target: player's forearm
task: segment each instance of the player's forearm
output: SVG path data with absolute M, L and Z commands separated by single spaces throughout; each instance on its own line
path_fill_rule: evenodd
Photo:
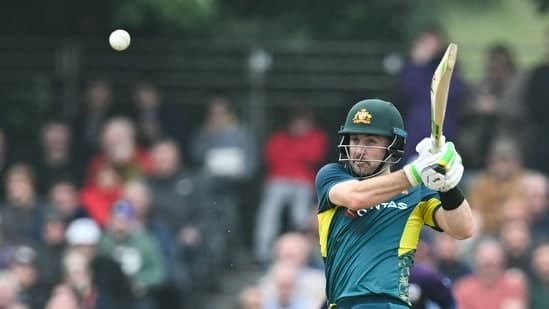
M 448 234 L 453 237 L 457 239 L 465 239 L 469 238 L 473 235 L 474 231 L 474 221 L 471 209 L 467 201 L 468 200 L 464 200 L 457 208 L 449 210 L 445 209 L 441 207 L 436 213 L 436 217 L 438 225 Z
M 356 210 L 373 207 L 381 203 L 386 201 L 410 187 L 410 184 L 404 172 L 401 170 L 392 173 L 359 181 L 349 181 L 335 185 L 330 191 L 330 201 L 334 204 L 346 207 L 352 210 Z

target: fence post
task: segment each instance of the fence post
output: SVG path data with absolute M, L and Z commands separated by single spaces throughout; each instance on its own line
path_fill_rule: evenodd
M 248 59 L 249 83 L 250 87 L 249 91 L 248 115 L 249 122 L 256 136 L 257 140 L 261 141 L 265 138 L 266 104 L 266 77 L 268 72 L 272 65 L 272 58 L 271 54 L 261 48 L 256 48 L 251 50 Z

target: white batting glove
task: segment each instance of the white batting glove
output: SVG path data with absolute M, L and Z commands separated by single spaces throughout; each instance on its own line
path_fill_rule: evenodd
M 425 186 L 432 190 L 441 192 L 445 192 L 456 187 L 459 183 L 463 175 L 464 169 L 463 165 L 461 163 L 457 163 L 452 166 L 448 172 L 444 172 L 444 170 L 437 170 L 433 168 L 429 168 L 425 170 L 421 173 L 421 177 L 423 182 Z
M 435 153 L 432 153 L 431 141 L 429 138 L 425 138 L 415 147 L 419 155 L 416 160 L 406 165 L 403 169 L 411 185 L 416 186 L 426 182 L 439 182 L 440 179 L 448 169 L 448 167 L 455 162 L 458 155 L 452 142 L 444 143 L 439 151 Z M 442 166 L 440 173 L 433 170 L 438 167 Z M 462 161 L 460 157 L 458 161 Z
M 421 178 L 426 187 L 435 191 L 445 192 L 457 186 L 462 178 L 464 170 L 461 157 L 455 150 L 453 143 L 447 143 L 447 149 L 445 154 L 437 164 L 425 169 L 421 172 Z

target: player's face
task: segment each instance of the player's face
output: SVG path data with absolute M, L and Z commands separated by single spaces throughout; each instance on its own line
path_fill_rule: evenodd
M 389 139 L 383 136 L 373 135 L 358 134 L 356 135 L 350 135 L 349 150 L 350 165 L 354 173 L 360 176 L 367 176 L 373 173 L 379 166 L 386 155 L 387 151 L 387 147 L 389 144 Z

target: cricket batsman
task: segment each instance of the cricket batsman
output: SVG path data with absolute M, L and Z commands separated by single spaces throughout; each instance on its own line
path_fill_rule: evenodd
M 327 307 L 334 309 L 410 308 L 409 289 L 410 270 L 413 264 L 415 251 L 423 224 L 459 239 L 465 239 L 473 236 L 474 224 L 470 207 L 458 186 L 464 171 L 461 159 L 452 142 L 444 141 L 439 149 L 433 150 L 431 138 L 426 138 L 416 145 L 417 159 L 398 170 L 392 171 L 391 166 L 403 158 L 406 133 L 401 114 L 392 103 L 377 99 L 359 101 L 350 109 L 340 131 L 339 162 L 325 165 L 316 175 L 316 190 L 319 204 L 318 215 L 321 252 L 325 263 Z

